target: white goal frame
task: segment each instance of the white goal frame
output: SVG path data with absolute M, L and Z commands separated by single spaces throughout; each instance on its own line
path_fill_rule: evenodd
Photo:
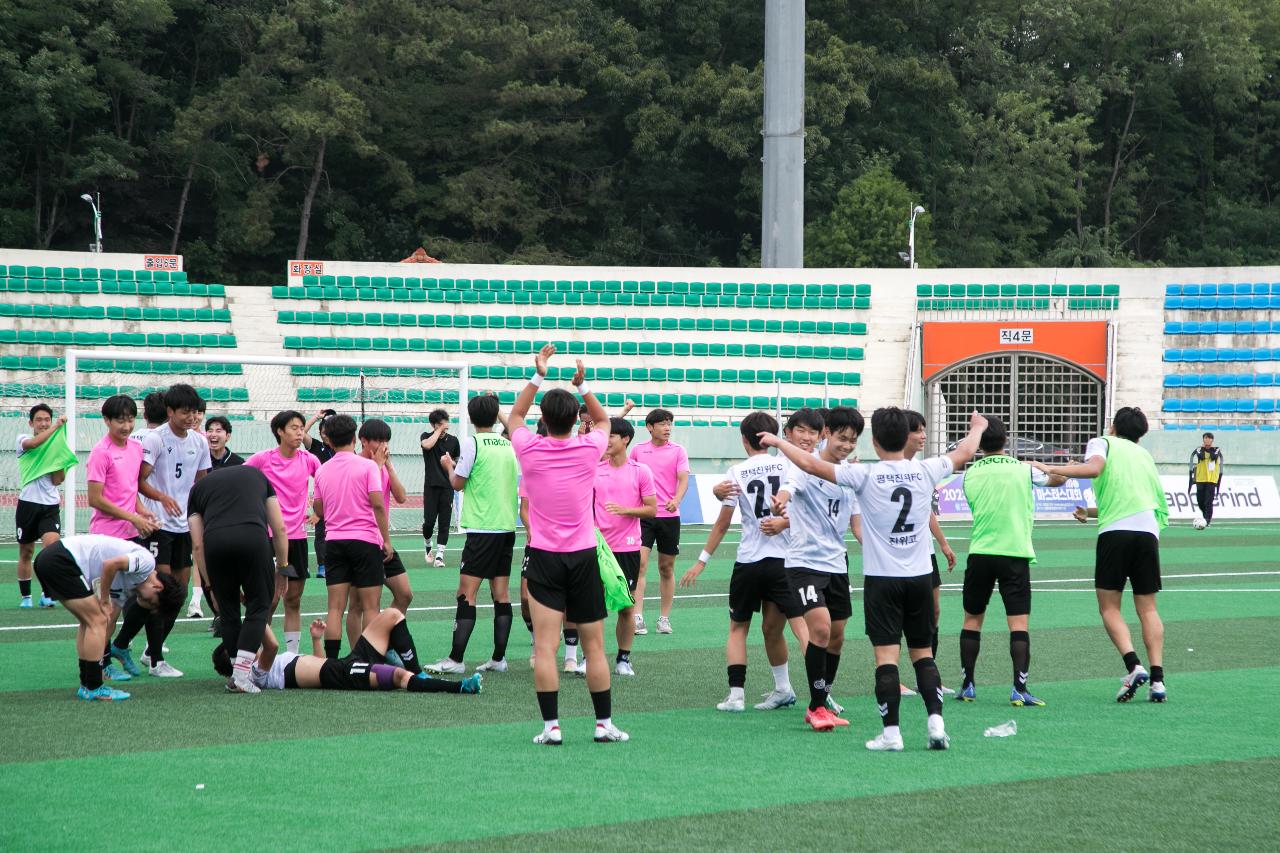
M 132 361 L 139 360 L 217 364 L 242 364 L 290 367 L 301 364 L 316 366 L 353 367 L 352 358 L 316 357 L 295 357 L 275 355 L 260 355 L 226 352 L 215 355 L 177 353 L 169 351 L 98 349 L 66 349 L 64 353 L 65 391 L 64 404 L 67 415 L 67 440 L 71 448 L 77 448 L 78 414 L 76 393 L 79 359 Z M 378 368 L 404 368 L 452 370 L 458 373 L 459 411 L 457 433 L 464 442 L 469 432 L 469 422 L 465 414 L 469 391 L 469 363 L 461 361 L 406 359 L 360 359 L 356 364 L 361 367 Z M 64 506 L 66 510 L 63 515 L 63 536 L 76 534 L 77 465 L 66 470 L 63 486 Z

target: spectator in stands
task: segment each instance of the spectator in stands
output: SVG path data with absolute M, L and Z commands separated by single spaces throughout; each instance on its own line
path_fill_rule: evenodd
M 436 409 L 430 413 L 429 420 L 432 430 L 421 434 L 420 441 L 424 462 L 424 487 L 423 494 L 424 520 L 422 530 L 424 541 L 424 551 L 427 562 L 437 567 L 445 567 L 444 554 L 449 535 L 453 511 L 454 491 L 452 487 L 450 473 L 441 463 L 441 456 L 448 455 L 456 464 L 461 454 L 460 443 L 456 437 L 448 433 L 450 418 L 446 409 Z M 436 552 L 433 561 L 431 542 L 434 534 L 436 538 Z
M 407 257 L 401 260 L 400 263 L 442 263 L 437 259 L 432 257 L 426 252 L 425 248 L 420 246 Z
M 1206 431 L 1202 437 L 1202 445 L 1192 452 L 1189 464 L 1189 493 L 1194 488 L 1196 502 L 1207 526 L 1211 525 L 1217 493 L 1220 487 L 1224 460 L 1223 452 L 1214 446 L 1214 434 Z
M 205 433 L 209 444 L 212 464 L 213 469 L 244 464 L 244 459 L 229 449 L 228 445 L 232 432 L 232 425 L 228 418 L 219 415 L 209 418 L 205 423 Z

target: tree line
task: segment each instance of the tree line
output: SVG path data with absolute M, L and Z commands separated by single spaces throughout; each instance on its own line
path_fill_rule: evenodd
M 93 237 L 83 191 L 102 193 L 107 250 L 181 253 L 201 278 L 238 283 L 272 282 L 290 257 L 396 261 L 421 244 L 442 261 L 716 266 L 759 264 L 764 3 L 721 0 L 4 0 L 0 13 L 0 246 L 83 250 Z M 806 263 L 811 266 L 900 266 L 909 209 L 919 203 L 918 256 L 923 267 L 1280 264 L 1280 215 L 1273 201 L 1280 174 L 1280 4 L 1224 0 L 809 0 L 806 40 Z

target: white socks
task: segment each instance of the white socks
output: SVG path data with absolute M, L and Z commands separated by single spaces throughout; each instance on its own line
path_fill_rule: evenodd
M 193 587 L 191 602 L 190 606 L 192 609 L 196 609 L 200 608 L 203 595 L 203 590 L 198 581 Z
M 551 730 L 559 728 L 559 723 L 558 719 L 554 719 L 550 720 L 544 720 L 544 732 L 550 732 Z
M 885 726 L 883 732 L 885 737 L 889 739 L 901 739 L 900 726 Z
M 928 717 L 927 725 L 929 734 L 934 735 L 944 734 L 945 730 L 943 718 L 941 715 L 933 714 Z
M 744 687 L 729 687 L 729 700 L 744 700 Z
M 297 631 L 291 632 L 284 632 L 286 651 L 293 653 L 298 653 L 300 641 L 301 632 Z
M 775 691 L 783 692 L 791 690 L 791 685 L 789 679 L 789 673 L 788 662 L 777 666 L 772 666 L 771 669 L 775 684 Z

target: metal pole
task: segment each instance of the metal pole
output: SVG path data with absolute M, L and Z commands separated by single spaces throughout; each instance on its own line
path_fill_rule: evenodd
M 366 419 L 366 381 L 363 369 L 362 368 L 359 377 L 360 411 L 360 419 L 362 424 Z
M 917 268 L 915 257 L 916 252 L 915 247 L 915 228 L 916 216 L 913 210 L 910 216 L 909 223 L 909 268 L 913 270 Z
M 102 234 L 102 223 L 100 193 L 95 193 L 96 201 L 94 207 L 95 229 L 96 242 L 95 247 L 95 253 L 103 253 Z
M 805 0 L 766 0 L 764 79 L 762 245 L 762 266 L 768 268 L 803 268 L 804 170 L 804 134 Z
M 64 369 L 65 383 L 64 414 L 67 419 L 66 430 L 67 441 L 73 452 L 77 451 L 77 435 L 76 388 L 77 354 L 72 350 L 67 350 L 64 354 Z M 62 526 L 63 536 L 71 536 L 76 534 L 77 479 L 76 472 L 78 466 L 72 466 L 65 471 L 63 483 L 65 511 Z

